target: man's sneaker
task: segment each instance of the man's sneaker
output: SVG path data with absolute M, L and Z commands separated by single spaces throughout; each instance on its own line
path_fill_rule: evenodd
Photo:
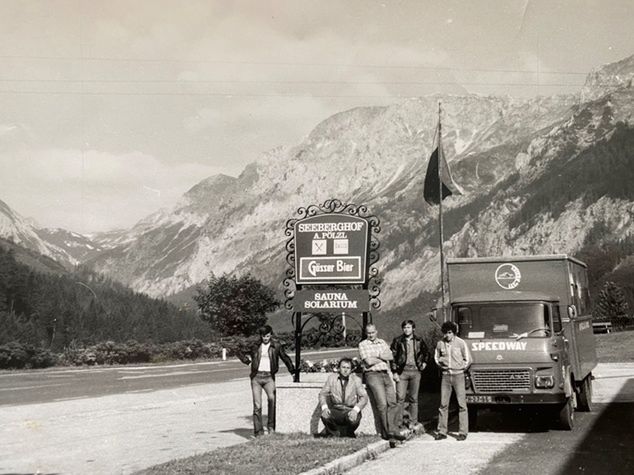
M 407 438 L 407 436 L 402 432 L 396 432 L 389 434 L 390 438 L 390 439 L 394 439 L 400 441 L 406 440 Z
M 424 433 L 425 431 L 423 424 L 416 422 L 411 428 L 415 433 L 420 434 Z
M 435 440 L 442 440 L 447 438 L 447 435 L 439 432 L 435 434 L 434 437 Z
M 466 434 L 459 434 L 456 436 L 456 440 L 461 441 L 462 441 L 466 440 L 467 436 Z

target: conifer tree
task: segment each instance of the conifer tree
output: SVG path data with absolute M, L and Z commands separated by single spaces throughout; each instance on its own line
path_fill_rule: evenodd
M 629 319 L 629 307 L 624 295 L 623 290 L 613 282 L 606 281 L 599 295 L 594 311 L 594 318 L 600 321 L 609 321 L 618 327 L 622 327 L 626 325 Z

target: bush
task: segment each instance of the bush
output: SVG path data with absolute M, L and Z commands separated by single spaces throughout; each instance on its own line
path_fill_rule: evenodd
M 222 351 L 222 347 L 217 343 L 204 344 L 201 340 L 194 339 L 193 340 L 183 341 L 165 344 L 163 349 L 160 353 L 160 358 L 164 360 L 192 360 L 202 358 L 216 358 L 221 356 Z
M 55 365 L 57 359 L 49 350 L 41 348 L 28 344 L 24 344 L 16 342 L 10 342 L 4 345 L 0 345 L 0 369 L 46 368 Z
M 227 337 L 222 339 L 220 345 L 227 349 L 228 356 L 233 356 L 242 359 L 244 355 L 248 353 L 254 345 L 258 344 L 260 340 L 260 336 L 254 336 L 250 337 Z M 277 334 L 275 339 L 280 340 L 279 336 Z
M 162 344 L 140 343 L 134 340 L 130 340 L 124 343 L 117 343 L 110 341 L 82 348 L 78 347 L 75 342 L 71 343 L 60 356 L 60 364 L 77 366 L 86 365 L 100 365 L 127 364 L 157 362 L 176 360 L 193 360 L 203 358 L 219 358 L 222 353 L 222 345 L 216 342 L 210 343 L 204 343 L 198 339 L 189 340 Z

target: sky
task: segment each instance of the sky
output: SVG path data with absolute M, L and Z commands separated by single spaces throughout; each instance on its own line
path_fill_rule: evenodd
M 274 147 L 298 145 L 318 123 L 338 112 L 360 106 L 385 105 L 433 93 L 508 95 L 523 97 L 578 92 L 590 69 L 634 55 L 634 3 L 629 0 L 514 0 L 430 1 L 317 0 L 183 1 L 2 0 L 0 8 L 0 200 L 39 225 L 89 233 L 129 227 L 152 212 L 173 205 L 183 193 L 202 180 L 218 172 L 237 177 L 246 165 Z

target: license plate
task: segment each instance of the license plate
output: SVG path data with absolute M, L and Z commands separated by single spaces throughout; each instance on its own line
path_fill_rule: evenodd
M 466 402 L 469 403 L 491 403 L 492 401 L 492 397 L 490 396 L 474 395 L 467 395 L 466 398 Z

